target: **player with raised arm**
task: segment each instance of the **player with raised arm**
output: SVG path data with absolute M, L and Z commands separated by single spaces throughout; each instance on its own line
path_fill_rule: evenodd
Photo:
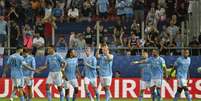
M 64 86 L 66 90 L 65 95 L 66 93 L 66 101 L 70 101 L 70 97 L 69 93 L 70 85 L 73 86 L 74 90 L 72 101 L 75 101 L 76 99 L 76 97 L 78 93 L 78 81 L 76 75 L 77 72 L 80 76 L 80 73 L 78 67 L 78 57 L 77 59 L 75 50 L 71 49 L 68 50 L 65 60 L 66 64 L 66 65 L 63 72 L 64 74 Z
M 152 57 L 151 57 L 146 60 L 139 61 L 133 62 L 138 64 L 139 62 L 140 64 L 145 63 L 149 63 L 151 66 L 151 75 L 152 73 L 151 80 L 151 86 L 150 88 L 152 97 L 152 101 L 156 101 L 155 100 L 157 97 L 157 101 L 162 101 L 161 94 L 161 89 L 163 78 L 164 77 L 166 78 L 167 77 L 166 72 L 167 69 L 166 68 L 165 60 L 161 57 L 160 58 L 159 51 L 157 49 L 153 49 L 152 53 Z
M 113 59 L 113 55 L 109 53 L 109 49 L 107 45 L 106 44 L 102 44 L 102 45 L 98 47 L 96 54 L 96 58 L 99 59 L 99 66 L 100 66 L 99 70 L 100 82 L 105 92 L 106 100 L 106 101 L 110 101 L 110 88 L 112 81 L 112 73 L 113 75 L 112 69 Z M 102 51 L 103 54 L 100 54 L 99 51 L 101 47 Z
M 12 96 L 15 95 L 15 94 L 17 90 L 19 91 L 20 101 L 24 101 L 23 87 L 24 85 L 23 69 L 24 68 L 26 68 L 33 71 L 35 70 L 33 69 L 28 65 L 27 64 L 24 60 L 23 56 L 21 56 L 22 51 L 23 53 L 23 48 L 21 47 L 17 47 L 16 51 L 17 52 L 13 54 L 8 58 L 6 67 L 4 68 L 3 77 L 6 77 L 6 73 L 8 69 L 9 66 L 11 69 L 11 76 L 12 82 L 14 86 L 14 89 L 12 91 L 11 98 L 10 100 L 12 101 L 13 100 Z
M 28 92 L 26 96 L 27 97 L 27 101 L 31 101 L 32 95 L 32 89 L 33 83 L 34 71 L 32 71 L 28 69 L 24 68 L 23 71 L 25 85 L 27 86 L 28 90 Z M 36 68 L 36 64 L 35 59 L 31 54 L 32 50 L 30 49 L 24 49 L 23 51 L 24 55 L 23 53 L 24 57 L 24 61 L 32 68 L 35 69 Z
M 148 60 L 151 65 L 152 78 L 151 81 L 151 89 L 150 87 L 152 95 L 152 100 L 155 101 L 156 97 L 157 99 L 157 101 L 162 101 L 161 94 L 161 88 L 163 80 L 163 77 L 167 78 L 166 71 L 167 70 L 166 67 L 165 61 L 159 54 L 159 50 L 155 49 L 152 51 L 152 55 L 154 55 L 148 59 L 150 60 Z
M 44 66 L 40 67 L 39 68 L 39 69 L 35 71 L 38 72 L 39 72 L 46 69 L 49 69 L 49 73 L 46 81 L 46 92 L 48 99 L 48 101 L 52 101 L 52 95 L 50 89 L 51 84 L 53 84 L 57 86 L 58 88 L 58 90 L 60 94 L 60 101 L 64 101 L 64 94 L 62 84 L 62 76 L 61 69 L 64 68 L 65 64 L 65 63 L 64 59 L 60 55 L 55 52 L 55 49 L 53 45 L 49 45 L 51 46 L 48 46 L 48 56 L 46 58 L 46 62 Z
M 173 101 L 177 101 L 180 96 L 181 93 L 184 89 L 185 95 L 188 101 L 192 101 L 191 97 L 189 93 L 187 85 L 188 77 L 188 73 L 191 62 L 191 60 L 189 56 L 189 50 L 185 49 L 183 50 L 182 51 L 182 56 L 178 57 L 174 65 L 174 69 L 176 69 L 176 75 L 178 83 L 177 93 L 176 91 L 176 93 Z M 172 69 L 171 73 L 173 71 Z
M 89 84 L 91 84 L 92 87 L 96 95 L 96 101 L 100 101 L 99 94 L 99 93 L 96 87 L 97 73 L 96 71 L 97 61 L 95 56 L 93 56 L 92 51 L 90 47 L 88 47 L 85 49 L 86 57 L 84 59 L 84 66 L 85 64 L 84 73 L 84 77 L 85 75 L 84 80 L 85 90 L 87 95 L 90 99 L 90 101 L 94 101 L 94 100 L 89 90 L 88 89 Z
M 144 90 L 147 90 L 145 89 L 150 88 L 152 74 L 151 69 L 151 65 L 147 62 L 148 58 L 148 52 L 144 51 L 142 53 L 142 60 L 140 60 L 145 62 L 142 64 L 140 64 L 141 69 L 142 67 L 141 73 L 140 88 L 140 90 L 139 101 L 142 101 L 143 97 Z M 135 64 L 139 64 L 141 62 L 135 61 L 131 63 Z

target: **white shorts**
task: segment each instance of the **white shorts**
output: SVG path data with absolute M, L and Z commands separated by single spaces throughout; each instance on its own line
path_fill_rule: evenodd
M 151 87 L 156 86 L 157 87 L 161 87 L 162 85 L 162 79 L 152 79 L 151 82 Z
M 107 86 L 111 86 L 112 81 L 112 77 L 110 76 L 106 77 L 100 77 L 100 82 L 103 87 Z
M 96 87 L 97 79 L 96 78 L 92 78 L 90 79 L 86 77 L 84 79 L 84 84 L 87 85 L 91 84 L 93 87 Z
M 15 87 L 20 88 L 24 86 L 24 78 L 12 78 L 12 82 L 14 86 Z
M 25 85 L 30 86 L 34 85 L 33 84 L 33 79 L 32 81 L 31 77 L 24 77 L 24 81 Z
M 144 90 L 151 87 L 151 82 L 149 81 L 140 80 L 140 89 L 143 90 Z
M 78 87 L 78 83 L 77 79 L 73 79 L 73 80 L 66 81 L 65 79 L 64 84 L 64 88 L 66 89 L 70 89 L 70 86 L 74 87 L 72 88 Z
M 57 86 L 62 86 L 62 73 L 60 72 L 49 72 L 48 77 L 46 83 L 47 84 L 53 84 Z
M 177 79 L 178 85 L 178 87 L 182 87 L 187 86 L 187 81 L 189 80 L 183 79 Z

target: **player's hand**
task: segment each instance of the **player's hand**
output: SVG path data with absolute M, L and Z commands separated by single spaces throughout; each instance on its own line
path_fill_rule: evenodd
M 84 64 L 87 68 L 89 64 L 86 62 L 84 62 Z
M 42 71 L 38 69 L 37 69 L 35 70 L 34 71 L 34 72 L 39 73 Z
M 109 51 L 109 49 L 106 49 L 106 53 L 107 55 L 110 54 Z
M 134 64 L 138 64 L 140 62 L 138 61 L 134 61 L 130 63 Z

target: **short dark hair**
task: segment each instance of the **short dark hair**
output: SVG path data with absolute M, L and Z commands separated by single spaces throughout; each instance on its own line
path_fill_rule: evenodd
M 53 51 L 57 51 L 56 50 L 54 45 L 49 45 L 47 46 L 55 50 Z
M 61 35 L 60 38 L 65 38 L 65 36 L 63 35 Z
M 184 47 L 183 51 L 189 51 L 189 49 L 185 48 Z
M 23 48 L 23 46 L 22 45 L 18 45 L 16 48 L 16 50 L 24 49 Z
M 70 58 L 70 56 L 71 52 L 75 49 L 70 49 L 67 51 L 66 58 Z
M 53 45 L 48 45 L 48 47 L 55 48 L 55 46 Z
M 101 46 L 102 47 L 104 47 L 108 45 L 106 43 L 102 43 Z
M 31 53 L 32 51 L 32 49 L 28 48 L 23 48 L 23 52 L 26 53 Z

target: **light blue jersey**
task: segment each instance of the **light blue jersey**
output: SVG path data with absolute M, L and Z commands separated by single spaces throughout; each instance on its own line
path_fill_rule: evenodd
M 148 63 L 152 64 L 151 65 L 152 79 L 162 79 L 163 77 L 163 65 L 165 65 L 165 61 L 162 57 L 158 56 L 160 57 L 151 57 L 148 59 Z
M 26 56 L 25 56 L 24 60 L 28 65 L 34 69 L 36 68 L 36 64 L 35 59 L 32 55 L 28 55 Z M 34 73 L 34 72 L 25 68 L 23 70 L 23 75 L 26 77 L 33 77 Z
M 99 60 L 99 67 L 100 65 L 99 73 L 100 77 L 105 77 L 112 76 L 113 72 L 112 71 L 113 57 L 113 56 L 112 54 L 112 59 L 110 60 L 107 59 L 107 56 L 106 56 L 102 54 L 101 53 Z
M 24 59 L 19 53 L 16 53 L 12 55 L 8 58 L 7 63 L 10 67 L 11 69 L 11 78 L 20 79 L 18 78 L 23 78 L 23 71 L 22 66 Z
M 187 79 L 188 71 L 190 66 L 191 60 L 188 56 L 188 58 L 184 58 L 183 56 L 179 57 L 178 57 L 175 63 L 175 67 L 177 72 L 177 75 L 176 75 L 178 79 Z
M 61 71 L 61 64 L 65 62 L 64 61 L 63 57 L 58 54 L 55 53 L 54 55 L 48 55 L 47 58 L 46 62 L 49 70 L 51 72 L 57 72 Z
M 84 58 L 84 62 L 85 62 L 91 66 L 89 66 L 85 65 L 84 74 L 85 72 L 85 77 L 90 78 L 88 79 L 93 79 L 97 77 L 96 67 L 97 65 L 97 61 L 95 57 L 96 56 L 88 56 L 90 57 L 86 57 Z
M 141 64 L 140 67 L 142 68 L 141 73 L 141 79 L 144 81 L 151 81 L 152 74 L 151 69 L 151 65 L 148 63 L 144 63 L 146 64 Z
M 78 58 L 68 58 L 64 61 L 66 62 L 65 72 L 65 76 L 66 76 L 68 80 L 72 80 L 76 79 L 76 73 L 78 65 Z
M 104 13 L 108 11 L 108 7 L 109 3 L 108 0 L 97 0 L 97 6 L 99 10 L 99 12 Z

